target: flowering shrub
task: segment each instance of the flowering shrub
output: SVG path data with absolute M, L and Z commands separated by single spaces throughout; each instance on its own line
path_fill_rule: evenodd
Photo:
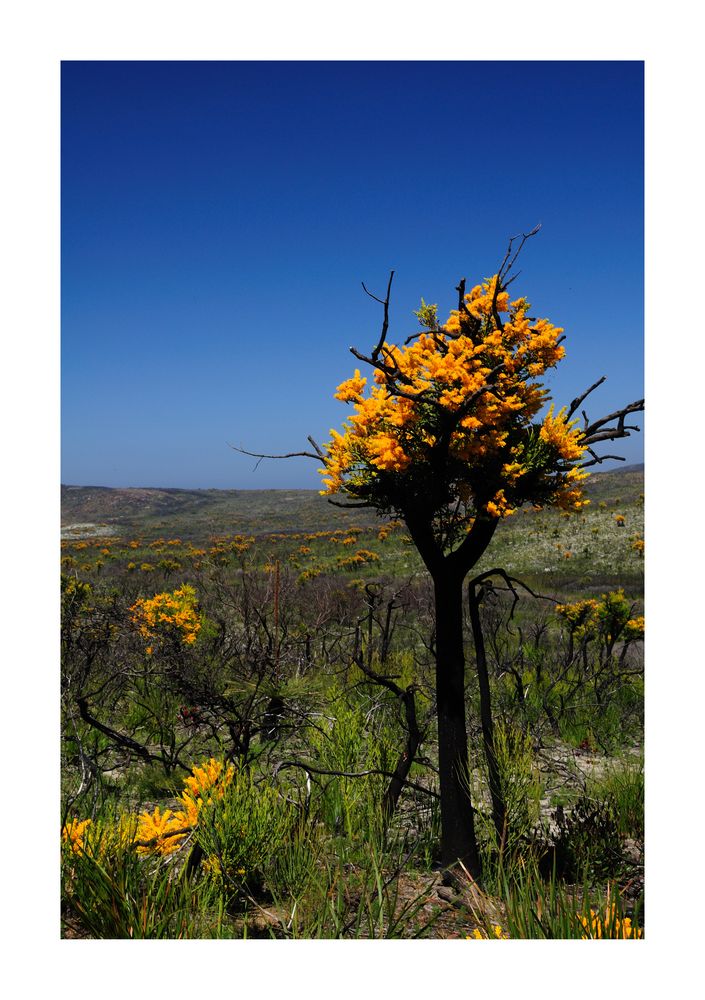
M 192 828 L 184 812 L 174 812 L 170 809 L 166 809 L 162 812 L 157 805 L 152 813 L 143 812 L 139 817 L 139 824 L 137 830 L 137 854 L 148 854 L 157 853 L 163 855 L 168 855 L 178 850 L 187 834 Z
M 571 604 L 557 605 L 555 611 L 567 624 L 570 632 L 579 637 L 587 633 L 595 624 L 598 607 L 598 602 L 592 598 Z
M 635 641 L 644 640 L 645 622 L 644 616 L 638 616 L 635 618 L 629 619 L 624 626 L 622 634 L 625 641 Z
M 570 634 L 578 638 L 599 634 L 610 644 L 620 638 L 626 642 L 644 639 L 644 616 L 631 618 L 631 606 L 622 588 L 601 596 L 601 600 L 589 599 L 569 604 L 556 604 L 555 611 L 567 624 Z
M 194 766 L 190 775 L 184 779 L 184 789 L 179 797 L 180 809 L 174 811 L 167 809 L 162 813 L 158 807 L 151 813 L 140 813 L 137 833 L 138 853 L 169 855 L 178 850 L 183 844 L 188 833 L 196 827 L 203 807 L 222 797 L 234 778 L 235 772 L 233 764 L 226 766 L 221 761 L 211 758 L 200 766 Z
M 157 805 L 152 812 L 143 811 L 137 818 L 128 814 L 121 815 L 110 829 L 102 829 L 96 833 L 95 841 L 101 854 L 117 844 L 123 847 L 134 844 L 138 855 L 146 856 L 155 854 L 165 856 L 173 854 L 184 844 L 188 834 L 196 828 L 203 807 L 221 799 L 236 775 L 234 767 L 212 758 L 192 768 L 191 774 L 184 779 L 184 788 L 178 800 L 180 808 L 163 810 Z M 68 846 L 72 852 L 78 854 L 90 849 L 88 842 L 88 833 L 92 823 L 91 819 L 80 820 L 73 818 L 62 828 L 62 842 Z
M 280 848 L 283 840 L 292 830 L 297 814 L 295 807 L 281 796 L 277 788 L 266 780 L 256 781 L 250 774 L 242 773 L 236 782 L 229 783 L 222 788 L 222 793 L 214 797 L 209 808 L 203 810 L 198 825 L 197 840 L 204 853 L 203 869 L 224 892 L 238 891 L 244 885 L 254 892 L 263 882 L 265 867 Z
M 135 839 L 137 827 L 137 817 L 122 811 L 116 818 L 108 822 L 104 821 L 94 822 L 90 818 L 82 820 L 72 819 L 63 827 L 61 834 L 62 843 L 72 854 L 85 855 L 99 859 L 112 851 L 125 849 L 131 846 Z
M 183 780 L 186 787 L 182 797 L 189 797 L 195 800 L 209 796 L 205 801 L 210 801 L 210 793 L 222 797 L 225 788 L 232 782 L 235 772 L 232 764 L 225 767 L 224 762 L 211 758 L 201 766 L 193 766 L 191 775 Z
M 588 475 L 573 464 L 584 454 L 580 431 L 563 409 L 556 413 L 552 407 L 539 424 L 531 423 L 547 399 L 547 392 L 534 379 L 556 365 L 565 353 L 560 343 L 562 330 L 545 319 L 530 319 L 528 301 L 521 297 L 510 303 L 507 291 L 499 290 L 497 274 L 466 294 L 463 310 L 454 310 L 444 326 L 438 326 L 436 307 L 423 304 L 417 315 L 425 331 L 409 345 L 380 344 L 383 361 L 375 365 L 374 384 L 366 395 L 367 379 L 357 371 L 337 388 L 336 399 L 353 404 L 354 411 L 341 434 L 332 430 L 323 468 L 324 495 L 344 491 L 384 509 L 403 506 L 388 502 L 402 481 L 416 492 L 438 493 L 441 483 L 452 485 L 466 507 L 466 524 L 476 515 L 505 518 L 524 502 L 553 504 L 575 510 L 585 505 L 577 484 Z
M 196 608 L 197 603 L 195 591 L 190 585 L 184 585 L 172 593 L 165 592 L 148 599 L 140 599 L 131 606 L 132 620 L 142 637 L 150 641 L 148 649 L 152 649 L 151 642 L 160 637 L 175 637 L 188 646 L 195 642 L 201 625 Z
M 347 557 L 339 557 L 337 561 L 339 568 L 348 569 L 363 565 L 372 562 L 379 561 L 379 556 L 375 553 L 369 550 L 363 549 L 359 549 L 354 555 Z

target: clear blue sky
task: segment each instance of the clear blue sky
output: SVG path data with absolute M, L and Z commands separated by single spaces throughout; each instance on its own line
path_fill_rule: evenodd
M 228 442 L 256 451 L 285 452 L 306 448 L 308 433 L 323 442 L 348 414 L 332 393 L 357 364 L 347 348 L 370 349 L 380 331 L 381 309 L 363 293 L 360 282 L 383 296 L 390 268 L 395 268 L 389 339 L 397 342 L 415 330 L 419 299 L 438 303 L 441 318 L 455 305 L 458 278 L 473 283 L 497 270 L 509 236 L 542 222 L 542 230 L 524 249 L 514 290 L 529 297 L 535 313 L 565 327 L 567 356 L 548 382 L 559 406 L 606 373 L 609 381 L 591 397 L 591 417 L 643 396 L 643 64 L 639 62 L 443 62 L 439 63 L 69 62 L 62 66 L 62 482 L 82 485 L 244 488 L 320 487 L 315 463 L 305 458 L 259 464 L 230 450 Z M 643 434 L 605 447 L 632 462 L 643 461 Z

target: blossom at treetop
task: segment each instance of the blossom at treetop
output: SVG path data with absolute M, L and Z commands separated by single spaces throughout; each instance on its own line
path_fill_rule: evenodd
M 530 303 L 523 297 L 510 302 L 508 292 L 499 290 L 497 274 L 468 292 L 443 327 L 438 324 L 435 306 L 423 304 L 417 315 L 424 330 L 400 347 L 383 341 L 369 362 L 374 366 L 373 385 L 356 369 L 353 377 L 342 383 L 334 395 L 354 408 L 341 433 L 333 430 L 324 451 L 323 495 L 341 493 L 386 511 L 404 512 L 415 502 L 436 517 L 454 506 L 454 526 L 469 530 L 475 517 L 504 518 L 526 503 L 578 510 L 585 504 L 579 484 L 588 475 L 577 464 L 587 448 L 581 442 L 582 433 L 562 409 L 556 414 L 552 405 L 541 421 L 535 419 L 549 397 L 539 378 L 563 359 L 562 329 L 545 320 L 529 317 Z

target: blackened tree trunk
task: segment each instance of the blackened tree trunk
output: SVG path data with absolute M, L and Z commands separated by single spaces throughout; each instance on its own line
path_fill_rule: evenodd
M 485 648 L 480 616 L 480 606 L 483 595 L 482 586 L 478 591 L 475 581 L 471 581 L 468 586 L 469 610 L 475 650 L 480 702 L 480 710 L 484 749 L 488 770 L 493 819 L 497 836 L 497 843 L 501 856 L 508 836 L 508 817 L 501 782 L 501 777 L 495 750 L 490 685 Z
M 436 679 L 442 836 L 441 841 L 441 859 L 444 866 L 453 866 L 460 860 L 475 879 L 481 878 L 481 862 L 477 844 L 469 784 L 465 702 L 465 662 L 463 644 L 462 584 L 464 575 L 446 573 L 434 574 L 434 588 L 436 615 Z

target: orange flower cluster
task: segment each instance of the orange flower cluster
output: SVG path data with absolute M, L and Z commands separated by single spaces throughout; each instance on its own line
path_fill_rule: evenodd
M 643 930 L 632 925 L 631 918 L 625 916 L 620 919 L 616 911 L 616 905 L 608 906 L 604 914 L 597 912 L 591 908 L 589 920 L 585 915 L 578 917 L 585 931 L 582 939 L 643 939 Z
M 74 818 L 62 828 L 62 841 L 69 846 L 72 852 L 77 854 L 85 851 L 101 853 L 112 845 L 134 846 L 138 854 L 143 856 L 155 854 L 167 856 L 178 850 L 185 842 L 187 835 L 197 826 L 202 808 L 212 802 L 214 798 L 222 798 L 235 776 L 235 767 L 231 764 L 226 765 L 221 761 L 212 758 L 193 767 L 190 775 L 184 779 L 184 788 L 177 801 L 179 808 L 162 810 L 157 805 L 152 812 L 143 812 L 137 817 L 127 814 L 121 815 L 113 827 L 102 827 L 91 843 L 87 842 L 87 832 L 92 823 L 91 819 L 79 820 Z
M 380 556 L 371 550 L 359 549 L 354 555 L 347 557 L 339 557 L 337 563 L 340 568 L 347 569 L 372 562 L 379 561 Z
M 190 645 L 195 642 L 201 625 L 196 608 L 197 603 L 195 589 L 187 584 L 171 593 L 165 592 L 148 599 L 140 599 L 129 608 L 132 613 L 131 620 L 136 625 L 141 636 L 151 642 L 163 634 L 178 635 L 184 644 Z M 151 652 L 152 646 L 147 648 Z
M 81 853 L 84 848 L 84 842 L 87 828 L 92 822 L 90 818 L 80 821 L 75 818 L 69 821 L 62 831 L 62 841 L 69 844 L 73 853 Z
M 508 516 L 524 502 L 547 503 L 577 510 L 584 504 L 577 484 L 587 476 L 573 464 L 584 454 L 580 431 L 567 421 L 564 409 L 555 415 L 552 408 L 538 426 L 532 423 L 548 396 L 536 378 L 555 366 L 565 353 L 559 342 L 562 330 L 546 320 L 529 318 L 529 304 L 523 297 L 510 303 L 507 292 L 496 293 L 497 275 L 465 295 L 465 311 L 454 310 L 443 328 L 435 321 L 435 307 L 424 305 L 417 315 L 426 329 L 406 347 L 382 344 L 372 386 L 365 396 L 366 379 L 359 372 L 339 386 L 335 397 L 354 406 L 341 434 L 333 429 L 326 450 L 322 494 L 346 493 L 365 500 L 424 467 L 439 469 L 462 497 L 462 486 L 469 486 L 468 515 Z M 491 479 L 494 488 L 489 496 L 476 484 Z M 477 475 L 487 469 L 491 476 Z
M 558 604 L 555 608 L 556 613 L 565 620 L 571 633 L 581 636 L 592 629 L 596 624 L 599 605 L 595 599 L 587 599 L 570 604 Z
M 210 802 L 214 795 L 221 798 L 227 786 L 232 782 L 235 772 L 232 763 L 226 767 L 221 761 L 212 758 L 200 766 L 193 766 L 191 775 L 184 780 L 185 787 L 179 798 L 180 808 L 176 810 L 166 809 L 162 813 L 157 805 L 152 813 L 144 812 L 139 817 L 136 839 L 139 843 L 136 851 L 140 854 L 156 853 L 164 856 L 174 853 L 182 846 L 188 833 L 197 825 L 200 812 L 204 804 Z
M 494 924 L 496 925 L 491 925 L 491 933 L 484 929 L 474 928 L 471 934 L 466 935 L 466 940 L 471 940 L 504 939 L 508 939 L 509 935 L 503 931 L 500 925 Z
M 569 604 L 558 604 L 555 608 L 556 614 L 565 621 L 571 634 L 579 638 L 600 633 L 613 641 L 619 639 L 625 642 L 640 641 L 644 639 L 645 621 L 644 616 L 630 617 L 631 606 L 622 589 L 601 595 L 600 600 L 588 599 Z

